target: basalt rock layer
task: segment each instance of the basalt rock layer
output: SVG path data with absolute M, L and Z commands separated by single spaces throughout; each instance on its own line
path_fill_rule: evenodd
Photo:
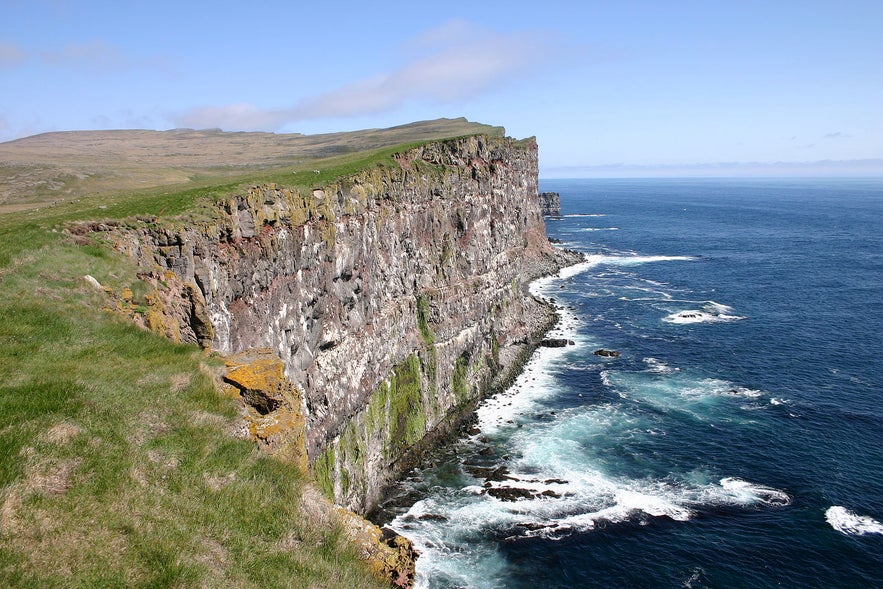
M 277 376 L 271 361 L 263 374 L 243 373 L 228 380 L 251 406 L 255 428 L 264 427 L 265 443 L 290 453 L 292 440 L 303 438 L 307 459 L 324 491 L 340 504 L 364 514 L 377 504 L 383 490 L 400 472 L 417 445 L 494 387 L 502 385 L 553 318 L 549 309 L 526 293 L 526 282 L 574 260 L 550 246 L 545 234 L 537 188 L 537 148 L 534 140 L 473 136 L 424 144 L 398 153 L 392 165 L 378 165 L 306 192 L 271 184 L 254 186 L 217 203 L 211 220 L 161 223 L 152 218 L 110 232 L 117 248 L 136 258 L 153 290 L 141 314 L 148 326 L 178 340 L 202 344 L 226 355 L 268 348 L 280 357 L 290 388 L 279 385 L 276 395 L 249 393 L 249 379 Z M 302 432 L 287 436 L 276 430 L 290 421 Z

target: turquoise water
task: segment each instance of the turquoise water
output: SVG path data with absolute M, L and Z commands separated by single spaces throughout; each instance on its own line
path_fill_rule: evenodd
M 480 432 L 441 450 L 432 466 L 416 471 L 396 489 L 400 507 L 392 526 L 415 542 L 423 554 L 417 568 L 421 587 L 883 587 L 883 206 L 883 180 L 549 180 L 541 188 L 560 192 L 564 216 L 547 220 L 548 235 L 585 254 L 587 262 L 533 286 L 533 291 L 562 307 L 559 334 L 575 341 L 573 347 L 539 350 L 510 392 L 488 400 L 478 411 Z M 618 359 L 593 355 L 599 347 L 620 351 Z

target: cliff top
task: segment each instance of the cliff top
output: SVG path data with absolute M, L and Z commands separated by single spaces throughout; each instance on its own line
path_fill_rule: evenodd
M 505 135 L 505 129 L 457 118 L 417 122 L 390 128 L 312 135 L 182 129 L 163 131 L 132 130 L 78 131 L 45 133 L 0 144 L 0 213 L 19 211 L 90 196 L 162 186 L 183 189 L 236 178 L 249 173 L 295 167 L 309 167 L 313 162 L 402 144 L 477 134 L 500 136 Z

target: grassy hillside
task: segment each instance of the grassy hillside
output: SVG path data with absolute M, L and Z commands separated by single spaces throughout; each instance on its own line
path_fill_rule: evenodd
M 77 244 L 60 230 L 71 220 L 121 218 L 136 214 L 206 214 L 205 201 L 256 182 L 274 181 L 284 186 L 307 188 L 367 165 L 393 165 L 393 146 L 326 159 L 291 152 L 300 163 L 260 171 L 255 165 L 235 175 L 193 177 L 182 185 L 86 193 L 54 206 L 12 210 L 39 201 L 40 195 L 9 200 L 10 210 L 0 215 L 0 587 L 379 587 L 331 517 L 303 497 L 306 483 L 294 468 L 262 455 L 251 442 L 236 437 L 239 409 L 237 402 L 219 395 L 213 381 L 222 361 L 191 346 L 177 345 L 139 329 L 108 309 L 110 298 L 83 278 L 88 275 L 118 294 L 130 287 L 138 297 L 139 285 L 131 262 L 100 244 Z M 392 134 L 399 139 L 422 140 L 423 127 L 411 136 L 401 129 Z M 87 152 L 82 150 L 80 166 L 97 165 Z M 34 151 L 33 165 L 55 166 L 50 153 L 43 165 Z M 353 135 L 346 135 L 344 145 L 365 145 Z M 231 139 L 217 133 L 205 133 L 206 141 Z M 366 136 L 389 136 L 372 130 Z
M 162 132 L 141 130 L 91 131 L 48 133 L 0 144 L 0 213 L 66 202 L 86 196 L 115 193 L 153 186 L 181 186 L 189 183 L 196 186 L 224 178 L 234 179 L 253 170 L 278 170 L 306 164 L 318 159 L 368 151 L 404 143 L 481 133 L 502 136 L 504 129 L 469 122 L 465 119 L 439 119 L 384 129 L 317 135 L 257 133 L 226 133 L 221 131 L 180 129 Z

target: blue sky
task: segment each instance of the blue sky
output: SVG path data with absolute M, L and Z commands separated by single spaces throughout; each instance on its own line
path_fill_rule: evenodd
M 53 130 L 184 127 L 314 133 L 382 127 L 441 117 L 459 117 L 504 127 L 514 137 L 536 136 L 541 148 L 541 174 L 546 177 L 688 175 L 883 174 L 883 0 L 800 1 L 780 0 L 553 1 L 337 2 L 251 2 L 0 0 L 0 141 Z

